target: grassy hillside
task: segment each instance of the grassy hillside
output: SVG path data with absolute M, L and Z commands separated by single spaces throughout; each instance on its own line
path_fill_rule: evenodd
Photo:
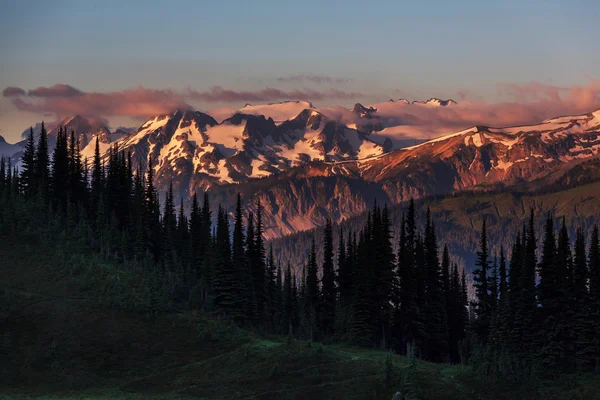
M 517 388 L 481 379 L 469 367 L 417 362 L 379 350 L 362 349 L 339 345 L 310 344 L 281 337 L 267 337 L 240 329 L 230 323 L 193 311 L 153 314 L 125 311 L 109 298 L 116 292 L 110 289 L 119 273 L 114 266 L 64 262 L 50 249 L 5 237 L 0 239 L 0 352 L 0 398 L 89 399 L 189 399 L 245 398 L 252 399 L 390 399 L 398 391 L 411 394 L 411 398 L 430 399 L 593 399 L 600 390 L 600 379 L 596 376 L 567 376 L 556 382 L 535 381 Z

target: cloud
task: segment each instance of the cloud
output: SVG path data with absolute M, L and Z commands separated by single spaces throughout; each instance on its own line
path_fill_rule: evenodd
M 6 97 L 13 97 L 25 95 L 26 93 L 24 89 L 17 87 L 6 87 L 3 91 L 3 96 Z
M 458 103 L 443 107 L 418 103 L 407 103 L 400 101 L 383 102 L 372 106 L 377 108 L 376 114 L 387 129 L 377 134 L 398 142 L 409 138 L 418 139 L 428 139 L 479 125 L 494 127 L 503 127 L 536 124 L 546 119 L 562 116 L 586 114 L 600 109 L 600 80 L 589 79 L 587 84 L 561 87 L 537 82 L 503 85 L 498 88 L 498 92 L 506 99 L 501 102 L 486 102 L 468 92 L 463 92 Z M 349 123 L 368 123 L 344 107 L 329 107 L 321 110 L 331 117 Z
M 263 89 L 243 91 L 228 89 L 218 86 L 205 91 L 201 91 L 190 89 L 179 91 L 168 89 L 153 89 L 140 86 L 136 88 L 110 92 L 85 92 L 66 84 L 56 84 L 50 87 L 40 87 L 28 91 L 15 87 L 7 87 L 3 92 L 4 97 L 11 98 L 11 102 L 18 110 L 42 113 L 51 113 L 61 116 L 78 114 L 93 117 L 107 118 L 121 116 L 143 119 L 159 114 L 169 113 L 176 109 L 195 109 L 189 101 L 208 103 L 263 102 L 281 100 L 327 100 L 352 99 L 359 98 L 363 94 L 355 92 L 349 92 L 333 89 L 322 91 L 307 89 L 296 89 L 287 91 L 268 87 Z
M 590 78 L 585 85 L 561 86 L 536 82 L 520 84 L 503 84 L 498 87 L 498 95 L 504 100 L 500 102 L 487 102 L 469 92 L 460 92 L 458 103 L 445 107 L 439 107 L 422 104 L 407 104 L 403 102 L 386 102 L 375 105 L 378 109 L 377 114 L 387 126 L 393 126 L 398 135 L 409 134 L 426 138 L 479 125 L 498 127 L 532 124 L 557 116 L 583 114 L 600 109 L 600 80 Z M 359 100 L 372 95 L 333 89 L 324 90 L 302 89 L 286 90 L 268 87 L 256 90 L 236 90 L 216 86 L 204 91 L 189 89 L 181 91 L 140 87 L 110 92 L 85 92 L 66 84 L 57 84 L 50 87 L 41 87 L 28 91 L 18 87 L 6 87 L 2 93 L 19 110 L 54 114 L 58 117 L 77 114 L 99 118 L 128 117 L 140 119 L 171 112 L 175 109 L 193 109 L 196 104 L 212 105 L 216 108 L 247 102 L 258 103 L 285 100 L 302 100 L 327 102 L 332 103 Z M 328 107 L 321 109 L 328 112 L 331 117 L 352 123 L 357 122 L 357 116 L 344 107 Z M 233 110 L 227 109 L 221 113 L 224 117 Z
M 348 92 L 332 89 L 324 91 L 320 91 L 308 89 L 300 90 L 299 89 L 287 91 L 268 87 L 262 90 L 250 91 L 240 91 L 225 89 L 219 86 L 216 86 L 207 91 L 201 91 L 189 90 L 188 95 L 193 99 L 205 102 L 256 102 L 280 100 L 315 100 L 338 99 L 354 99 L 363 95 L 361 93 L 353 92 Z
M 297 74 L 295 75 L 285 76 L 277 78 L 277 81 L 282 82 L 290 82 L 297 83 L 308 82 L 318 84 L 339 84 L 346 83 L 352 81 L 352 79 L 335 77 L 331 77 L 326 75 L 302 74 Z
M 84 92 L 68 85 L 58 84 L 51 87 L 41 87 L 28 91 L 26 96 L 13 97 L 11 101 L 18 110 L 42 113 L 51 113 L 61 116 L 78 114 L 93 117 L 106 118 L 121 116 L 143 119 L 158 114 L 168 113 L 176 109 L 189 109 L 193 108 L 186 100 L 184 95 L 175 91 L 167 89 L 160 90 L 141 87 L 119 91 L 107 92 Z M 6 88 L 3 95 L 8 98 L 14 91 L 10 90 L 7 97 Z
M 35 89 L 28 91 L 28 96 L 39 97 L 72 97 L 79 96 L 83 95 L 83 92 L 69 85 L 63 84 L 56 84 L 51 87 L 39 87 Z

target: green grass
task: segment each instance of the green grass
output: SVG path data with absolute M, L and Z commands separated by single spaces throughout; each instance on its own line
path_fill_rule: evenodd
M 522 387 L 512 387 L 496 382 L 487 382 L 466 366 L 417 362 L 412 370 L 408 359 L 382 350 L 358 348 L 342 344 L 324 345 L 295 340 L 289 345 L 285 337 L 263 336 L 240 329 L 230 322 L 211 318 L 201 313 L 189 312 L 154 315 L 111 308 L 96 299 L 106 271 L 90 277 L 91 272 L 84 269 L 65 274 L 64 266 L 53 265 L 49 251 L 0 237 L 0 292 L 1 296 L 0 333 L 0 398 L 29 399 L 287 399 L 391 399 L 395 391 L 411 389 L 421 399 L 597 399 L 600 392 L 600 380 L 597 375 L 566 376 L 557 381 L 542 381 Z M 392 363 L 385 385 L 386 360 L 389 356 Z

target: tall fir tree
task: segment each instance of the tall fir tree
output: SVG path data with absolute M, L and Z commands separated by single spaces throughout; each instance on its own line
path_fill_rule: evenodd
M 488 284 L 488 276 L 489 260 L 486 223 L 485 218 L 482 225 L 479 247 L 477 254 L 476 268 L 473 272 L 473 277 L 476 299 L 473 303 L 473 307 L 475 318 L 473 325 L 474 331 L 480 341 L 486 343 L 488 339 L 491 321 L 491 305 Z
M 321 288 L 320 317 L 322 333 L 327 339 L 333 335 L 335 316 L 337 293 L 335 285 L 335 279 L 333 245 L 333 232 L 331 220 L 328 218 L 324 229 L 323 250 L 323 258 L 322 271 Z

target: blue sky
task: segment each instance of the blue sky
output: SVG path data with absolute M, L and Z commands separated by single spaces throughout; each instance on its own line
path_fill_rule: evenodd
M 2 3 L 0 15 L 0 80 L 2 87 L 13 86 L 29 89 L 63 83 L 84 91 L 115 91 L 142 86 L 150 88 L 182 90 L 189 88 L 204 90 L 216 86 L 234 90 L 258 90 L 266 87 L 323 90 L 327 87 L 361 94 L 364 99 L 322 100 L 317 103 L 349 104 L 359 100 L 367 102 L 402 97 L 411 99 L 456 97 L 458 91 L 489 101 L 498 99 L 498 84 L 537 82 L 555 85 L 585 84 L 587 77 L 596 77 L 600 58 L 597 43 L 599 30 L 600 5 L 595 1 L 379 1 L 305 1 L 299 2 L 265 1 L 143 1 L 8 1 Z M 10 137 L 15 129 L 27 126 L 32 115 L 18 110 L 5 98 L 0 103 L 0 134 Z M 279 82 L 276 78 L 297 74 L 316 75 L 348 79 L 344 83 L 326 85 L 309 82 Z M 197 107 L 208 109 L 222 104 L 201 104 Z

